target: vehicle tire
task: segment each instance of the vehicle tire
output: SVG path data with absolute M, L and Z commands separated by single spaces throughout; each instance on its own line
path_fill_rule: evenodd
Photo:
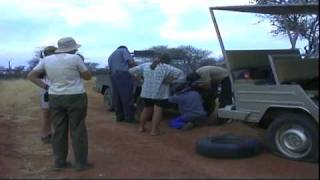
M 277 116 L 271 124 L 268 129 L 268 145 L 270 150 L 277 155 L 293 160 L 314 162 L 318 162 L 319 154 L 319 129 L 317 123 L 313 122 L 312 118 L 305 114 L 299 113 L 285 113 Z
M 113 110 L 114 112 L 114 106 L 112 96 L 112 90 L 110 88 L 106 88 L 104 92 L 104 105 L 107 110 L 112 112 Z
M 258 154 L 261 150 L 261 143 L 257 140 L 253 138 L 236 136 L 231 134 L 226 134 L 228 135 L 224 135 L 215 137 L 208 137 L 201 139 L 197 142 L 196 148 L 196 152 L 204 156 L 214 158 L 241 158 L 253 156 Z

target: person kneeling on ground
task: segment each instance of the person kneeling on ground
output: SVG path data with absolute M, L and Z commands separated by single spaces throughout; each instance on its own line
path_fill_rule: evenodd
M 194 127 L 202 125 L 205 122 L 206 116 L 202 103 L 202 99 L 199 93 L 191 87 L 187 85 L 183 84 L 178 87 L 177 88 L 177 93 L 174 95 L 169 97 L 168 101 L 177 104 L 181 114 L 182 115 L 170 121 L 170 126 L 179 129 L 185 130 L 189 130 L 193 128 Z

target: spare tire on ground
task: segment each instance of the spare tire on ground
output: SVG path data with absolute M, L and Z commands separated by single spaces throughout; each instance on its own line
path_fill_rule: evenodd
M 256 139 L 248 137 L 244 137 L 238 136 L 231 134 L 225 134 L 225 135 L 213 137 L 208 137 L 200 139 L 197 143 L 196 148 L 196 152 L 204 156 L 214 158 L 241 158 L 248 157 L 256 155 L 261 151 L 262 147 L 260 142 Z

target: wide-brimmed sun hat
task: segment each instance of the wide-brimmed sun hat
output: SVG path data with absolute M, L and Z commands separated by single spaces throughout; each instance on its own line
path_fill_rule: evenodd
M 76 43 L 76 41 L 71 37 L 64 37 L 66 38 L 61 38 L 58 42 L 58 48 L 55 52 L 59 53 L 64 52 L 69 52 L 75 50 L 77 50 L 80 46 L 81 48 L 81 45 Z

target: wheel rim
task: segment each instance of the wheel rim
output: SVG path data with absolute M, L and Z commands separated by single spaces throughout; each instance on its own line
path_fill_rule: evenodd
M 308 132 L 301 126 L 297 125 L 293 125 L 295 126 L 285 126 L 279 129 L 276 134 L 276 144 L 278 149 L 285 155 L 291 158 L 298 159 L 302 158 L 309 154 L 312 148 L 312 138 Z

